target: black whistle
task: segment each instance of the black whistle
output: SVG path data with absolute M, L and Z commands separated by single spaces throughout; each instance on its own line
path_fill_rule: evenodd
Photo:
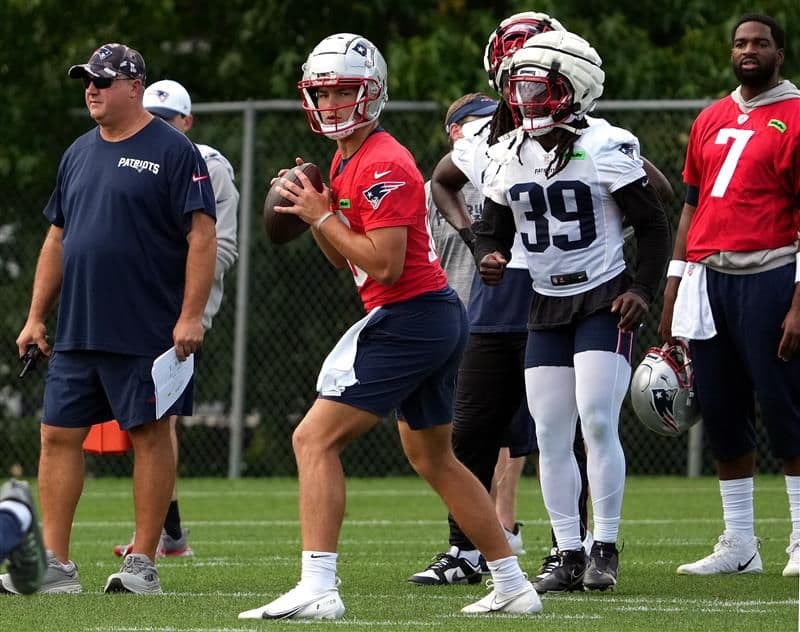
M 36 344 L 29 344 L 25 353 L 20 359 L 24 364 L 18 378 L 23 378 L 31 369 L 35 368 L 36 364 L 43 354 Z

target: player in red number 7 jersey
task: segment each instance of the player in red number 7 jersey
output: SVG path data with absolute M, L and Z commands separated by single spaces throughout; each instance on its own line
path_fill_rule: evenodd
M 725 528 L 710 556 L 678 567 L 678 574 L 703 575 L 762 572 L 762 562 L 754 529 L 753 486 L 756 450 L 754 391 L 758 399 L 774 456 L 782 459 L 792 525 L 785 576 L 800 575 L 800 356 L 800 290 L 795 239 L 800 219 L 800 90 L 779 76 L 784 57 L 784 31 L 770 16 L 751 14 L 739 18 L 732 32 L 732 65 L 741 86 L 703 111 L 692 125 L 684 172 L 687 192 L 664 293 L 664 310 L 659 330 L 665 340 L 677 335 L 690 340 L 695 389 L 718 470 Z

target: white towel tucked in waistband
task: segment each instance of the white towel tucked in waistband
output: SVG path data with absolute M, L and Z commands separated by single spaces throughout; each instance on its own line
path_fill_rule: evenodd
M 712 338 L 717 332 L 707 292 L 706 266 L 700 263 L 688 263 L 680 283 L 674 308 L 672 326 L 672 335 L 688 339 L 701 340 Z
M 334 347 L 323 363 L 318 378 L 316 388 L 321 395 L 330 396 L 339 396 L 349 386 L 355 385 L 358 381 L 354 368 L 359 334 L 369 322 L 373 314 L 381 307 L 375 307 L 368 314 L 350 327 Z

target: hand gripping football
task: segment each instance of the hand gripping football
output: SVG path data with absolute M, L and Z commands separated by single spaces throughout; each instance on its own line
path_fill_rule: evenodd
M 292 206 L 290 202 L 277 191 L 280 181 L 280 177 L 270 188 L 266 196 L 263 208 L 263 221 L 266 232 L 271 242 L 277 244 L 284 244 L 295 239 L 308 229 L 309 225 L 300 218 L 292 214 L 275 212 L 272 207 L 279 206 Z M 314 187 L 321 192 L 323 188 L 322 177 L 319 169 L 315 164 L 306 162 L 287 171 L 282 177 L 302 188 L 302 184 L 297 175 L 298 171 L 302 171 L 309 179 Z

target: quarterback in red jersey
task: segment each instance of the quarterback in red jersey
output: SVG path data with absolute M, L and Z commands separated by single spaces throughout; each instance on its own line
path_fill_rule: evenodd
M 316 386 L 319 396 L 293 433 L 293 446 L 298 467 L 302 545 L 301 579 L 297 586 L 267 605 L 240 613 L 242 619 L 339 619 L 346 611 L 338 591 L 337 548 L 345 508 L 345 481 L 339 454 L 346 446 L 396 409 L 401 442 L 412 466 L 435 490 L 471 540 L 481 548 L 494 581 L 493 589 L 481 600 L 465 607 L 462 612 L 481 614 L 496 612 L 531 614 L 541 610 L 541 602 L 510 549 L 499 521 L 486 518 L 496 515 L 490 495 L 452 452 L 451 423 L 456 374 L 467 336 L 466 312 L 459 298 L 448 285 L 431 242 L 422 179 L 409 152 L 379 126 L 378 118 L 387 99 L 387 69 L 382 55 L 372 43 L 357 34 L 341 33 L 326 38 L 309 54 L 299 86 L 311 129 L 338 142 L 331 170 L 331 188 L 318 192 L 302 173 L 299 177 L 302 187 L 282 178 L 281 194 L 294 205 L 274 210 L 293 213 L 311 225 L 314 238 L 331 263 L 338 268 L 350 267 L 368 314 L 343 335 L 323 364 Z
M 388 133 L 379 127 L 370 133 L 351 160 L 343 158 L 341 149 L 337 149 L 330 171 L 331 203 L 341 221 L 355 233 L 364 234 L 374 230 L 389 227 L 406 227 L 406 254 L 402 272 L 397 280 L 389 285 L 380 282 L 367 274 L 355 264 L 350 265 L 360 295 L 366 309 L 410 299 L 420 294 L 444 288 L 448 283 L 439 261 L 428 229 L 423 179 L 410 152 Z
M 731 60 L 740 87 L 702 112 L 692 127 L 684 172 L 687 191 L 664 292 L 664 310 L 659 330 L 664 339 L 689 338 L 694 371 L 694 386 L 718 470 L 725 528 L 710 556 L 679 566 L 676 572 L 686 575 L 761 573 L 763 566 L 754 529 L 753 489 L 756 457 L 755 402 L 757 397 L 773 455 L 782 460 L 792 526 L 783 576 L 800 576 L 800 325 L 800 259 L 795 241 L 800 220 L 800 90 L 779 76 L 785 54 L 783 29 L 768 15 L 750 14 L 741 17 L 733 28 Z

